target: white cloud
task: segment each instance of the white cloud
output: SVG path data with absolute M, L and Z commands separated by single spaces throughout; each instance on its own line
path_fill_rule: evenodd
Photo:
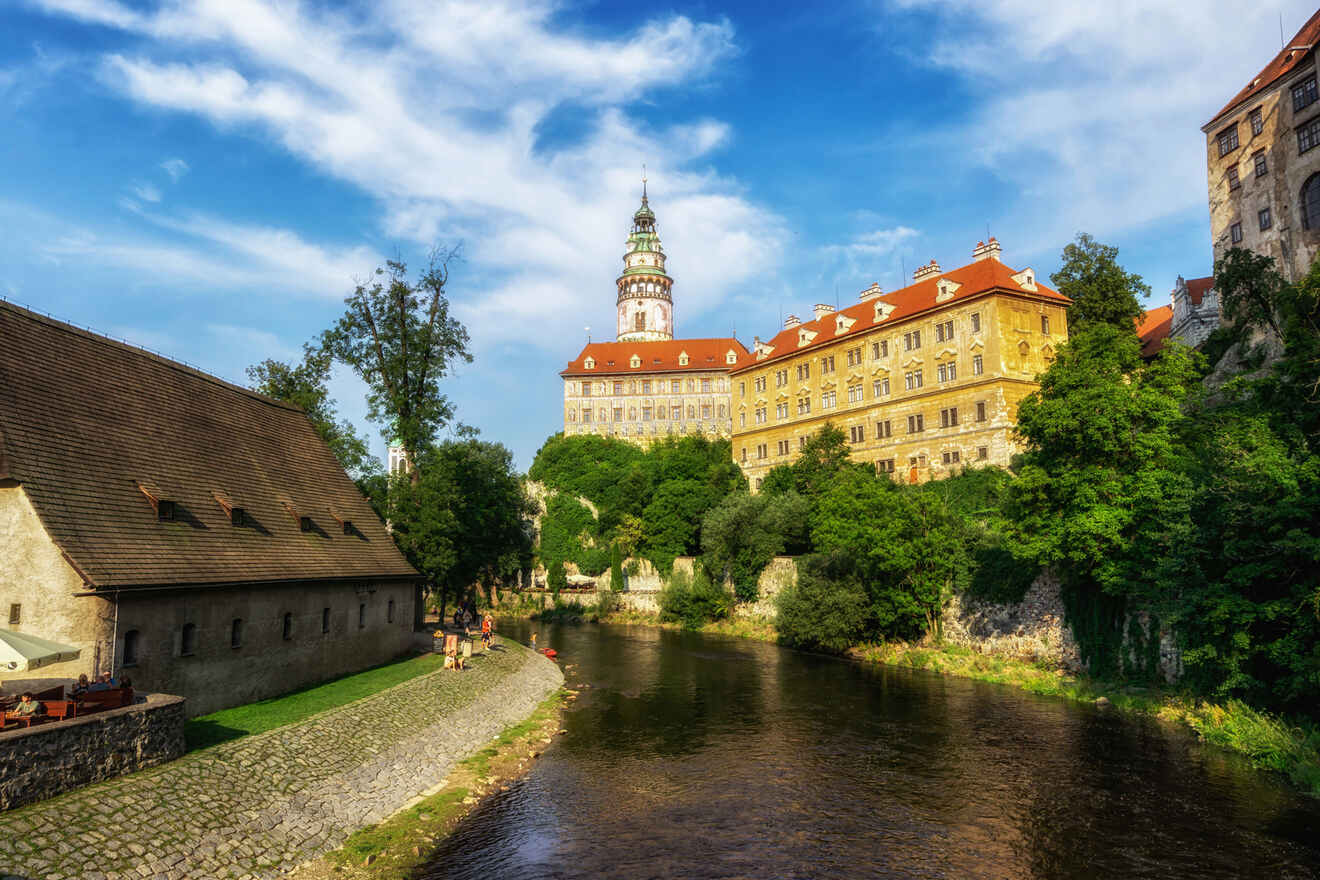
M 147 37 L 146 48 L 105 55 L 100 66 L 105 83 L 144 105 L 197 115 L 219 126 L 271 139 L 300 160 L 378 199 L 383 231 L 421 245 L 465 241 L 470 264 L 455 275 L 455 301 L 480 346 L 513 339 L 559 350 L 563 331 L 581 326 L 590 310 L 612 314 L 614 285 L 630 212 L 636 205 L 640 164 L 647 162 L 662 234 L 679 274 L 680 319 L 707 311 L 739 283 L 778 264 L 786 234 L 780 219 L 741 195 L 735 183 L 702 169 L 703 158 L 732 141 L 727 124 L 710 118 L 661 123 L 631 117 L 620 108 L 656 87 L 698 83 L 737 51 L 728 21 L 697 22 L 680 15 L 658 16 L 615 38 L 587 36 L 558 27 L 554 2 L 390 0 L 352 13 L 331 13 L 311 4 L 275 4 L 249 0 L 201 0 L 140 11 L 110 0 L 37 0 L 50 12 Z M 541 127 L 567 102 L 587 120 L 570 144 L 550 149 L 541 142 Z M 190 219 L 239 252 L 245 245 L 211 222 Z
M 176 157 L 168 159 L 160 164 L 160 168 L 164 170 L 171 179 L 171 181 L 177 183 L 191 168 L 185 160 Z
M 1278 51 L 1277 12 L 1281 10 L 1289 36 L 1314 12 L 1298 0 L 1276 0 L 1254 8 L 1246 19 L 1230 0 L 1183 4 L 1115 0 L 1098 13 L 1094 6 L 1021 0 L 893 0 L 896 7 L 935 14 L 938 23 L 927 46 L 926 63 L 963 76 L 972 111 L 949 125 L 937 125 L 923 142 L 939 150 L 958 144 L 958 159 L 985 166 L 1020 193 L 1027 225 L 1014 233 L 1034 240 L 1011 243 L 1028 250 L 1055 247 L 1081 229 L 1103 234 L 1134 230 L 1152 222 L 1206 208 L 1205 140 L 1199 129 Z
M 157 203 L 161 201 L 161 194 L 158 188 L 148 183 L 135 183 L 129 188 L 138 199 L 146 202 Z

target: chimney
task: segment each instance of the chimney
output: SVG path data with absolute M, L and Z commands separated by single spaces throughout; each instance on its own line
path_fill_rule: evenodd
M 930 263 L 915 270 L 913 274 L 913 282 L 918 282 L 926 278 L 938 275 L 942 272 L 936 260 L 932 259 Z
M 996 238 L 991 237 L 988 242 L 978 242 L 973 251 L 973 261 L 981 261 L 987 259 L 994 259 L 1001 262 L 1001 247 Z
M 784 329 L 791 329 L 799 326 L 803 322 L 795 315 L 791 314 L 784 320 Z
M 827 304 L 818 303 L 814 305 L 814 314 L 815 320 L 820 320 L 825 316 L 834 312 L 835 308 Z
M 859 301 L 866 301 L 881 295 L 883 291 L 878 281 L 876 281 L 868 288 L 862 291 L 859 295 Z

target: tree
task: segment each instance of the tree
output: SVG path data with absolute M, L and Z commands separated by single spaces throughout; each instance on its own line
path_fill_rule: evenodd
M 380 472 L 380 463 L 369 451 L 366 440 L 358 435 L 350 421 L 339 419 L 327 387 L 333 360 L 326 350 L 304 344 L 302 363 L 290 364 L 270 359 L 248 367 L 246 371 L 255 391 L 270 397 L 297 405 L 301 408 L 347 473 L 361 484 L 362 480 Z
M 453 416 L 453 406 L 441 392 L 439 384 L 455 360 L 470 361 L 467 330 L 450 312 L 446 291 L 449 278 L 449 263 L 457 252 L 438 250 L 432 253 L 427 269 L 414 284 L 407 280 L 405 263 L 393 261 L 375 271 L 376 280 L 370 284 L 359 284 L 345 302 L 348 308 L 342 318 L 322 335 L 322 348 L 354 370 L 368 384 L 368 417 L 391 428 L 413 465 Z M 415 485 L 422 477 L 415 466 L 410 478 Z
M 766 477 L 772 494 L 787 490 L 790 486 L 786 473 L 780 469 L 786 467 L 791 475 L 791 488 L 808 499 L 814 499 L 821 495 L 836 476 L 846 469 L 859 469 L 864 472 L 870 472 L 870 465 L 852 462 L 846 435 L 832 423 L 828 422 L 808 437 L 798 457 L 791 465 L 774 468 Z M 762 492 L 767 489 L 763 483 Z
M 1220 297 L 1222 316 L 1231 324 L 1244 330 L 1271 330 L 1278 339 L 1284 336 L 1277 317 L 1281 297 L 1286 285 L 1284 278 L 1275 268 L 1273 259 L 1242 248 L 1231 248 L 1214 266 L 1215 287 Z
M 774 496 L 763 493 L 754 495 L 741 491 L 728 495 L 704 516 L 701 534 L 704 567 L 718 581 L 727 575 L 732 581 L 736 594 L 741 601 L 755 601 L 758 595 L 760 573 L 771 560 L 790 546 L 800 546 L 805 538 L 809 506 L 805 499 L 794 490 Z
M 846 567 L 832 566 L 829 557 L 811 556 L 800 561 L 798 583 L 782 591 L 776 600 L 777 610 L 776 626 L 781 642 L 792 647 L 834 653 L 841 653 L 862 641 L 871 629 L 869 595 L 853 571 Z
M 1065 246 L 1062 252 L 1062 266 L 1050 277 L 1057 290 L 1074 301 L 1067 313 L 1070 336 L 1094 324 L 1105 324 L 1131 332 L 1135 332 L 1135 322 L 1144 313 L 1137 297 L 1150 297 L 1150 288 L 1138 274 L 1126 272 L 1117 262 L 1118 248 L 1101 244 L 1087 233 L 1079 233 L 1075 242 Z

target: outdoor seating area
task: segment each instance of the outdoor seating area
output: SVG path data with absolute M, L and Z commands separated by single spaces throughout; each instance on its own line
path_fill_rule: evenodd
M 0 695 L 0 731 L 29 728 L 40 725 L 54 723 L 132 704 L 136 698 L 130 683 L 112 687 L 109 683 L 103 682 L 86 688 L 79 686 L 71 688 L 61 685 L 34 692 L 30 691 L 17 695 Z

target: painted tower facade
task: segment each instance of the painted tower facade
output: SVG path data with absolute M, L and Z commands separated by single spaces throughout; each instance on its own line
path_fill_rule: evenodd
M 657 231 L 655 214 L 649 206 L 644 182 L 642 203 L 633 217 L 633 225 L 626 243 L 623 274 L 617 279 L 617 340 L 621 342 L 665 341 L 674 339 L 673 317 L 672 280 L 665 271 L 665 257 Z

